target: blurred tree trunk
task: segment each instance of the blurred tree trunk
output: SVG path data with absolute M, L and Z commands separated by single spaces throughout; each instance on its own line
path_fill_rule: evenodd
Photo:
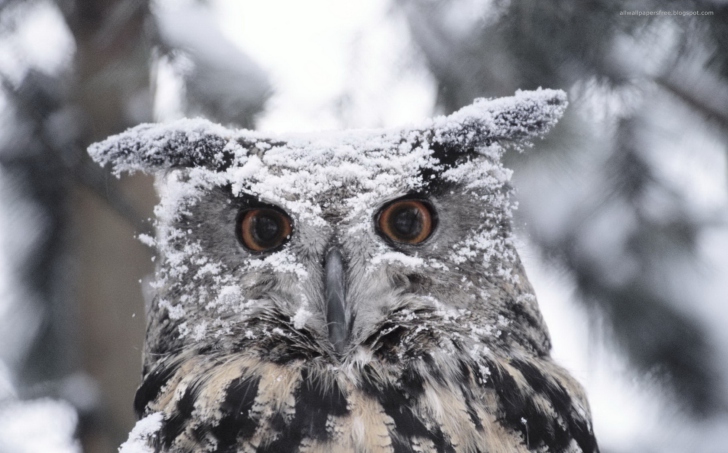
M 79 264 L 76 287 L 80 313 L 79 336 L 83 369 L 96 380 L 103 395 L 102 404 L 89 419 L 88 429 L 83 439 L 87 452 L 114 452 L 125 439 L 135 421 L 132 409 L 132 401 L 141 376 L 141 353 L 145 327 L 144 304 L 139 280 L 153 271 L 150 259 L 150 250 L 133 238 L 138 232 L 95 194 L 81 187 L 73 193 L 76 256 Z M 124 180 L 121 190 L 125 197 L 136 202 L 140 212 L 151 213 L 155 198 L 149 177 L 138 175 Z
M 81 131 L 79 156 L 74 169 L 79 184 L 72 194 L 73 252 L 78 264 L 75 288 L 79 314 L 78 337 L 83 370 L 95 379 L 101 394 L 100 405 L 82 419 L 82 438 L 86 452 L 113 452 L 126 437 L 134 422 L 131 403 L 140 378 L 140 357 L 144 331 L 144 305 L 139 280 L 152 271 L 150 251 L 133 238 L 141 228 L 150 229 L 139 221 L 151 217 L 155 199 L 151 178 L 141 175 L 125 179 L 121 184 L 90 162 L 85 152 L 86 145 L 138 123 L 151 120 L 152 104 L 150 77 L 151 50 L 155 39 L 148 1 L 138 0 L 77 0 L 60 4 L 76 43 L 76 50 L 70 104 L 75 106 L 85 130 Z

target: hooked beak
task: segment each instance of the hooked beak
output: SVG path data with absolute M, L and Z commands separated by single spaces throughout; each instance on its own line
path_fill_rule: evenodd
M 346 302 L 345 269 L 343 257 L 339 249 L 335 246 L 330 249 L 325 258 L 324 269 L 324 288 L 326 307 L 326 319 L 327 323 L 329 340 L 338 354 L 342 354 L 349 335 L 349 312 Z

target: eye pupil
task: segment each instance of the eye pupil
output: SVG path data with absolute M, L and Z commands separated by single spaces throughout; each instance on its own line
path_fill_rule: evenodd
M 404 208 L 393 214 L 393 218 L 391 222 L 392 228 L 403 238 L 414 238 L 418 236 L 422 230 L 422 216 L 417 208 Z
M 254 218 L 253 222 L 254 222 L 253 230 L 260 243 L 267 243 L 275 240 L 279 233 L 280 229 L 280 224 L 278 219 L 266 214 L 261 214 Z

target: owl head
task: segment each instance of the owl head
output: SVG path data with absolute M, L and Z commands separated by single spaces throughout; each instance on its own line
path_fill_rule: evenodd
M 141 171 L 154 174 L 161 201 L 155 209 L 157 236 L 141 238 L 158 250 L 154 297 L 147 314 L 144 383 L 137 394 L 136 408 L 140 416 L 151 401 L 166 414 L 168 445 L 183 435 L 197 443 L 207 431 L 213 446 L 222 443 L 226 401 L 236 401 L 230 407 L 243 407 L 253 381 L 258 391 L 254 408 L 265 414 L 262 401 L 272 401 L 270 414 L 284 406 L 286 390 L 272 390 L 286 373 L 295 368 L 299 398 L 314 373 L 320 388 L 349 388 L 349 395 L 367 391 L 364 381 L 375 382 L 382 395 L 394 388 L 391 398 L 404 398 L 431 380 L 433 388 L 449 380 L 471 379 L 474 387 L 495 380 L 487 376 L 528 358 L 548 357 L 550 340 L 514 245 L 511 223 L 510 171 L 502 166 L 501 157 L 508 148 L 520 149 L 555 125 L 566 107 L 566 95 L 560 90 L 519 91 L 513 97 L 490 100 L 481 99 L 455 113 L 396 130 L 365 130 L 289 135 L 275 135 L 243 130 L 233 130 L 202 120 L 183 120 L 165 125 L 141 125 L 92 146 L 89 153 L 98 163 L 110 165 L 114 173 Z M 195 413 L 209 418 L 208 431 L 191 427 L 185 432 L 175 412 L 185 408 L 188 419 Z M 267 442 L 280 442 L 284 432 L 295 433 L 294 422 L 275 425 Z M 310 414 L 348 414 L 352 401 L 340 407 L 333 403 Z M 513 411 L 513 432 L 521 436 L 522 410 Z M 557 432 L 567 425 L 557 420 L 544 433 Z M 325 417 L 319 431 L 335 426 Z M 391 419 L 394 426 L 401 411 L 392 409 Z M 563 409 L 578 418 L 583 409 Z M 385 412 L 391 400 L 379 398 Z M 260 414 L 255 426 L 263 426 L 265 416 Z M 448 387 L 452 396 L 466 391 Z M 299 415 L 314 410 L 302 405 Z M 523 376 L 537 369 L 529 365 Z M 497 357 L 508 359 L 496 366 Z
M 230 130 L 203 120 L 182 120 L 166 125 L 142 125 L 90 147 L 91 156 L 117 173 L 139 171 L 156 174 L 161 203 L 155 208 L 157 237 L 142 239 L 156 247 L 160 263 L 153 286 L 156 296 L 148 313 L 147 366 L 160 357 L 182 349 L 205 348 L 226 352 L 251 348 L 275 361 L 304 358 L 343 363 L 382 354 L 392 358 L 414 356 L 433 346 L 445 350 L 454 342 L 478 345 L 500 344 L 537 354 L 546 354 L 549 339 L 537 310 L 534 297 L 514 247 L 511 227 L 510 172 L 499 161 L 506 148 L 522 148 L 526 140 L 543 134 L 561 117 L 567 102 L 562 91 L 538 90 L 494 100 L 479 100 L 453 114 L 399 130 L 365 130 L 279 136 L 243 130 Z

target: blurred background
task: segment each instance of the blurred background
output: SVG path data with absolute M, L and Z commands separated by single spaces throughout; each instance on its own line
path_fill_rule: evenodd
M 85 150 L 89 144 L 139 123 L 199 115 L 226 125 L 283 132 L 362 127 L 396 127 L 470 104 L 474 98 L 512 95 L 516 89 L 559 88 L 568 92 L 571 103 L 565 118 L 548 137 L 523 154 L 508 155 L 520 206 L 516 220 L 520 249 L 554 339 L 554 357 L 585 384 L 591 400 L 596 432 L 603 452 L 728 452 L 728 0 L 553 0 L 369 0 L 365 2 L 252 0 L 0 0 L 0 453 L 114 452 L 133 426 L 132 400 L 140 378 L 144 317 L 144 280 L 153 271 L 152 252 L 134 238 L 150 231 L 155 197 L 150 176 L 138 175 L 115 178 L 90 162 Z

